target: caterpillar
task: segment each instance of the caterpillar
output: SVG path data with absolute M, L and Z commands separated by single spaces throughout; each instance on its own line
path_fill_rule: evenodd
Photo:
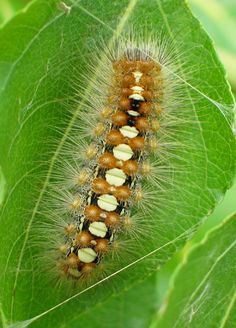
M 164 65 L 171 58 L 170 47 L 166 57 L 164 53 L 167 42 L 157 45 L 155 41 L 144 42 L 140 39 L 136 40 L 129 36 L 113 43 L 112 48 L 104 50 L 102 56 L 95 59 L 103 64 L 104 70 L 104 76 L 89 80 L 87 73 L 84 78 L 91 83 L 90 93 L 83 105 L 84 109 L 78 113 L 78 122 L 74 125 L 75 139 L 70 138 L 64 151 L 64 171 L 59 164 L 61 173 L 60 178 L 56 177 L 60 184 L 49 197 L 55 202 L 47 205 L 53 215 L 53 234 L 55 241 L 52 248 L 56 265 L 59 275 L 76 281 L 82 281 L 103 267 L 102 262 L 111 255 L 110 261 L 114 261 L 114 253 L 118 253 L 122 242 L 118 241 L 122 233 L 130 233 L 132 242 L 137 243 L 135 236 L 146 233 L 151 240 L 152 221 L 146 222 L 142 212 L 147 213 L 149 207 L 155 207 L 157 196 L 161 197 L 162 184 L 168 183 L 168 157 L 171 153 L 171 143 L 167 133 L 168 128 L 162 131 L 161 118 L 170 115 L 172 109 L 178 107 L 176 102 L 171 103 L 178 88 L 178 83 L 173 83 Z M 148 180 L 153 187 L 150 189 L 144 182 Z M 90 65 L 90 71 L 94 72 L 94 67 Z M 159 132 L 164 136 L 157 138 Z M 162 138 L 165 142 L 162 149 Z M 59 216 L 54 216 L 57 211 Z M 167 145 L 168 151 L 164 150 Z

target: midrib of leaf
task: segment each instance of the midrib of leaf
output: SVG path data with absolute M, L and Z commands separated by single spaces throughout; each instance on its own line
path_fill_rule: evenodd
M 226 307 L 225 315 L 222 320 L 220 324 L 219 328 L 224 328 L 226 324 L 232 310 L 234 305 L 235 305 L 236 301 L 236 290 L 235 292 L 234 290 L 233 295 L 229 304 L 227 308 Z
M 76 120 L 77 114 L 82 107 L 84 103 L 84 99 L 89 95 L 92 88 L 92 84 L 91 82 L 85 90 L 84 96 L 82 100 L 80 105 L 72 116 L 64 133 L 56 149 L 54 154 L 51 159 L 44 183 L 38 197 L 35 205 L 33 209 L 31 217 L 28 224 L 25 232 L 25 236 L 21 250 L 19 256 L 13 288 L 11 304 L 10 320 L 12 321 L 14 308 L 15 295 L 15 291 L 17 287 L 17 284 L 25 249 L 29 236 L 33 221 L 37 213 L 40 204 L 47 187 L 49 183 L 50 179 L 55 163 L 68 136 Z M 128 5 L 115 30 L 108 44 L 108 48 L 112 45 L 113 41 L 122 31 L 138 0 L 130 0 Z M 23 57 L 30 48 L 33 43 L 37 38 L 38 35 L 47 28 L 59 18 L 64 14 L 60 14 L 44 26 L 39 31 L 29 43 L 17 61 L 15 62 L 8 75 L 7 80 L 8 82 L 9 78 L 17 64 Z M 94 77 L 101 73 L 102 65 L 100 62 L 95 72 Z

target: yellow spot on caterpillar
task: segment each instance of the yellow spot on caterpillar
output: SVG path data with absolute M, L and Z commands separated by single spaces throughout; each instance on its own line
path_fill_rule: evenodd
M 134 193 L 134 199 L 136 202 L 140 202 L 143 198 L 143 192 L 141 188 L 142 187 L 137 187 L 137 188 Z
M 133 156 L 133 152 L 130 146 L 129 146 L 125 144 L 119 144 L 119 145 L 113 148 L 113 151 L 114 155 L 117 159 L 124 160 L 128 160 Z
M 81 275 L 81 274 L 77 269 L 73 268 L 69 268 L 68 270 L 68 274 L 73 277 L 75 278 L 79 278 Z
M 77 197 L 69 206 L 71 210 L 75 211 L 79 209 L 80 209 L 80 208 L 82 204 L 82 199 L 79 197 Z
M 134 116 L 140 116 L 140 115 L 137 111 L 131 110 L 129 110 L 127 111 L 129 115 Z
M 110 104 L 114 102 L 115 98 L 115 96 L 111 96 L 109 97 L 108 98 L 108 103 Z
M 59 251 L 64 254 L 66 254 L 69 246 L 66 244 L 61 245 L 59 247 Z
M 125 230 L 129 230 L 133 225 L 133 220 L 128 216 L 127 216 L 123 218 L 122 223 L 123 221 L 123 225 L 125 229 Z
M 139 132 L 135 127 L 133 127 L 126 125 L 119 129 L 123 136 L 130 138 L 133 138 L 137 136 Z
M 91 145 L 86 149 L 85 154 L 85 158 L 89 160 L 93 159 L 96 155 L 97 154 L 97 150 L 95 145 Z
M 95 236 L 103 238 L 106 234 L 108 229 L 105 224 L 106 223 L 100 222 L 94 222 L 92 223 L 91 223 L 89 227 L 89 231 Z
M 113 211 L 115 210 L 118 204 L 117 200 L 114 196 L 106 194 L 99 196 L 98 201 L 98 206 L 102 209 L 108 211 L 108 212 Z
M 152 152 L 155 152 L 158 148 L 158 143 L 156 139 L 154 138 L 150 138 L 149 143 L 149 147 Z
M 160 129 L 160 124 L 158 120 L 152 120 L 151 122 L 151 126 L 152 130 L 156 132 L 157 131 Z
M 160 115 L 163 111 L 162 107 L 159 105 L 157 105 L 154 109 L 155 113 L 158 115 Z
M 79 185 L 84 185 L 86 183 L 89 178 L 89 172 L 86 170 L 82 170 L 79 174 L 77 178 L 76 179 L 76 184 Z
M 75 224 L 69 224 L 65 227 L 64 232 L 65 230 L 65 234 L 70 235 L 72 235 L 74 232 L 75 234 L 76 228 Z
M 145 162 L 143 163 L 142 163 L 141 167 L 141 171 L 142 175 L 147 176 L 151 173 L 152 168 L 149 162 Z
M 102 135 L 105 131 L 105 127 L 103 123 L 99 123 L 94 129 L 94 135 L 97 136 L 97 137 Z
M 106 177 L 106 181 L 112 185 L 116 186 L 120 186 L 123 185 L 126 179 L 126 175 L 125 174 L 121 169 L 114 168 L 107 171 L 105 177 Z
M 100 114 L 103 119 L 104 119 L 108 118 L 112 113 L 114 111 L 110 108 L 104 108 L 101 112 Z
M 133 73 L 135 80 L 136 83 L 139 83 L 140 80 L 143 74 L 143 73 L 140 72 L 140 71 L 137 71 L 133 72 Z
M 129 99 L 132 99 L 140 101 L 144 101 L 145 100 L 143 96 L 137 93 L 135 93 L 131 95 L 130 94 Z
M 132 90 L 138 93 L 139 92 L 145 91 L 144 90 L 142 87 L 138 86 L 134 86 L 130 88 L 132 89 L 130 90 Z
M 93 249 L 89 248 L 83 248 L 78 250 L 78 256 L 81 261 L 85 263 L 90 263 L 94 261 L 97 256 L 96 252 Z

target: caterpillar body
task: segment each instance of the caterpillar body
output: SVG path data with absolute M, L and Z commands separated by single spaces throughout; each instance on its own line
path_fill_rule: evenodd
M 135 252 L 136 235 L 147 234 L 150 241 L 152 237 L 152 226 L 151 219 L 147 222 L 141 213 L 147 214 L 150 207 L 155 208 L 157 197 L 161 198 L 162 184 L 168 183 L 168 165 L 165 161 L 170 154 L 171 144 L 166 128 L 162 138 L 157 138 L 158 133 L 162 131 L 161 117 L 165 111 L 167 116 L 171 117 L 171 110 L 176 110 L 178 103 L 173 102 L 173 83 L 163 65 L 164 61 L 171 57 L 170 52 L 166 58 L 163 54 L 163 47 L 157 48 L 154 42 L 145 42 L 134 40 L 129 38 L 121 41 L 103 53 L 103 58 L 98 58 L 104 68 L 102 77 L 92 78 L 90 92 L 78 115 L 78 122 L 74 127 L 76 142 L 69 141 L 64 152 L 68 160 L 63 159 L 65 163 L 65 172 L 60 168 L 62 179 L 59 179 L 60 186 L 50 198 L 55 198 L 56 203 L 50 207 L 57 211 L 60 206 L 64 211 L 59 210 L 59 218 L 54 219 L 54 230 L 55 241 L 52 247 L 57 269 L 61 275 L 70 279 L 80 281 L 103 268 L 104 258 L 108 258 L 112 254 L 110 261 L 114 261 L 114 254 L 118 254 L 123 242 L 119 240 L 121 235 L 130 233 Z M 61 188 L 61 180 L 65 182 L 65 188 Z M 75 145 L 74 152 L 70 149 Z M 164 138 L 164 147 L 161 143 Z M 148 180 L 150 184 L 144 184 Z

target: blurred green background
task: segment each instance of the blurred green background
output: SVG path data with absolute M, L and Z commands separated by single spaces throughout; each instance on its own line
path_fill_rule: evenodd
M 234 95 L 236 95 L 236 44 L 235 40 L 236 22 L 236 0 L 190 0 L 189 5 L 193 13 L 200 21 L 205 29 L 211 37 L 215 45 L 218 54 L 226 69 L 228 79 L 230 83 Z M 216 208 L 192 239 L 186 246 L 187 247 L 191 244 L 202 238 L 210 228 L 217 224 L 227 216 L 236 210 L 236 179 L 235 182 L 231 189 L 227 192 L 221 203 Z M 171 274 L 178 263 L 181 252 L 180 252 L 168 263 L 163 268 L 157 275 L 157 287 L 159 303 L 161 304 L 167 288 Z M 25 8 L 31 1 L 29 0 L 0 0 L 0 25 L 4 25 L 16 12 Z M 0 173 L 0 182 L 4 181 L 3 180 Z M 2 195 L 0 191 L 0 201 Z

